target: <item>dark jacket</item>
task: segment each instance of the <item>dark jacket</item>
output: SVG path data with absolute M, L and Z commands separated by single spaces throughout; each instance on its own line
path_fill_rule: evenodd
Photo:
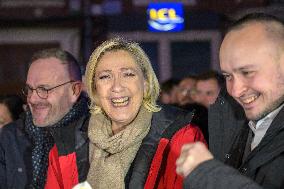
M 190 125 L 192 117 L 192 113 L 188 113 L 180 109 L 174 107 L 163 105 L 161 111 L 153 114 L 151 128 L 148 134 L 144 139 L 130 168 L 125 180 L 126 188 L 135 189 L 150 188 L 156 188 L 160 181 L 162 182 L 163 177 L 172 178 L 165 181 L 172 182 L 173 186 L 175 181 L 180 182 L 181 178 L 177 178 L 175 171 L 175 161 L 179 154 L 181 146 L 186 142 L 191 142 L 195 140 L 200 140 L 205 142 L 204 138 L 201 132 L 197 127 Z M 172 175 L 170 176 L 165 173 L 165 170 L 171 170 Z
M 243 160 L 243 155 L 247 137 L 249 130 L 246 119 L 243 117 L 243 113 L 241 109 L 233 109 L 237 106 L 230 104 L 235 102 L 227 95 L 221 94 L 214 105 L 209 109 L 209 135 L 211 139 L 209 147 L 216 158 L 205 162 L 198 166 L 186 179 L 184 187 L 192 189 L 209 189 L 214 188 L 223 189 L 258 189 L 262 188 L 273 189 L 284 189 L 284 107 L 278 114 L 273 121 L 259 145 L 247 156 Z M 224 162 L 229 165 L 224 165 Z M 212 131 L 215 133 L 211 135 Z M 241 117 L 236 117 L 237 115 Z
M 207 107 L 204 106 L 200 104 L 196 103 L 190 103 L 182 106 L 179 106 L 183 109 L 184 109 L 189 112 L 194 112 L 194 114 L 193 118 L 191 122 L 194 124 L 198 125 L 198 126 L 201 130 L 204 136 L 207 143 L 209 144 L 208 126 L 208 111 Z
M 32 163 L 31 158 L 32 148 L 32 144 L 27 134 L 24 129 L 24 119 L 20 119 L 5 126 L 2 130 L 0 134 L 0 188 L 7 189 L 5 188 L 14 189 L 22 189 L 26 188 L 31 183 L 32 177 Z M 64 139 L 69 140 L 73 138 L 76 143 L 72 146 L 76 149 L 65 148 L 67 149 L 63 151 L 58 151 L 59 155 L 73 152 L 76 151 L 77 168 L 78 170 L 79 182 L 86 179 L 87 173 L 89 167 L 88 158 L 88 145 L 87 130 L 89 115 L 85 115 L 79 119 L 76 123 L 72 123 L 69 129 L 69 125 L 67 129 L 61 129 L 54 138 L 56 144 L 59 149 L 61 149 L 60 145 L 64 145 L 62 142 L 62 133 L 64 133 Z
M 232 140 L 241 130 L 242 126 L 249 128 L 248 127 L 248 122 L 243 109 L 231 96 L 227 93 L 226 88 L 222 88 L 218 97 L 215 103 L 209 107 L 208 121 L 209 119 L 208 126 L 209 124 L 208 130 L 210 134 L 209 141 L 209 148 L 215 158 L 223 162 L 224 162 L 227 157 L 232 145 L 234 140 Z

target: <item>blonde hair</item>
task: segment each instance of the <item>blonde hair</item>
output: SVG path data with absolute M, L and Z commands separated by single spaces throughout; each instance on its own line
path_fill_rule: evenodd
M 130 41 L 125 40 L 121 38 L 114 38 L 104 42 L 94 50 L 88 62 L 86 69 L 86 80 L 85 82 L 87 89 L 88 94 L 91 100 L 90 109 L 91 113 L 95 114 L 103 111 L 101 109 L 96 103 L 97 100 L 95 84 L 94 83 L 94 79 L 97 65 L 103 55 L 107 52 L 122 50 L 126 51 L 132 56 L 136 63 L 140 68 L 147 83 L 148 89 L 146 93 L 144 93 L 143 101 L 142 102 L 145 108 L 150 112 L 157 112 L 161 109 L 156 103 L 160 91 L 160 87 L 156 76 L 151 65 L 149 58 L 139 45 L 138 43 Z

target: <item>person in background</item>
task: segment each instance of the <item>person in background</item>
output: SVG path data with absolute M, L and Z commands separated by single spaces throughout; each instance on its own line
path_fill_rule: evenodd
M 177 94 L 178 104 L 175 105 L 189 112 L 193 112 L 194 114 L 192 121 L 192 123 L 198 125 L 200 128 L 204 136 L 207 143 L 209 143 L 208 126 L 208 111 L 207 107 L 200 103 L 196 102 L 196 83 L 198 78 L 195 76 L 190 75 L 192 76 L 188 76 L 181 80 L 178 86 L 179 90 Z
M 24 110 L 23 107 L 24 103 L 21 97 L 17 95 L 3 95 L 5 96 L 0 96 L 0 128 L 9 123 L 18 119 L 21 114 L 22 114 Z
M 180 81 L 178 86 L 179 90 L 177 94 L 178 107 L 179 106 L 183 106 L 190 103 L 193 103 L 194 101 L 191 96 L 193 91 L 195 90 L 196 82 L 196 77 L 191 75 L 184 78 Z
M 175 105 L 177 104 L 177 100 L 178 86 L 178 80 L 173 79 L 169 79 L 161 84 L 161 90 L 159 99 L 160 103 L 166 104 L 170 104 Z
M 31 60 L 29 67 L 25 86 L 22 91 L 26 95 L 28 107 L 23 117 L 3 127 L 0 136 L 0 184 L 1 188 L 25 189 L 25 188 L 48 189 L 70 189 L 79 182 L 86 179 L 87 173 L 89 167 L 88 158 L 88 145 L 87 130 L 89 115 L 87 101 L 81 94 L 82 86 L 80 68 L 75 58 L 69 53 L 60 49 L 47 49 L 34 54 Z
M 208 108 L 209 108 L 210 105 L 214 103 L 220 91 L 221 87 L 222 85 L 223 87 L 224 80 L 223 78 L 218 72 L 214 71 L 208 71 L 197 76 L 197 78 L 195 90 L 196 94 L 194 96 L 194 101 L 203 105 Z
M 90 139 L 90 169 L 88 174 L 87 181 L 92 187 L 97 189 L 114 188 L 120 189 L 125 188 L 136 189 L 149 188 L 182 188 L 182 178 L 175 173 L 175 162 L 180 152 L 182 144 L 189 142 L 198 141 L 205 142 L 202 134 L 199 128 L 189 123 L 192 117 L 191 113 L 186 113 L 181 110 L 171 106 L 159 106 L 155 103 L 159 95 L 159 84 L 148 57 L 137 43 L 118 38 L 114 38 L 105 42 L 95 49 L 91 56 L 86 69 L 86 84 L 88 93 L 91 100 L 91 116 L 89 126 L 88 135 Z
M 249 121 L 247 125 L 241 124 L 237 126 L 241 128 L 232 133 L 225 133 L 231 129 L 224 129 L 218 130 L 224 122 L 230 120 L 236 123 L 236 119 L 228 114 L 223 110 L 229 105 L 227 101 L 217 101 L 210 109 L 209 116 L 211 111 L 216 112 L 214 118 L 209 120 L 209 127 L 215 127 L 215 133 L 223 133 L 223 143 L 232 144 L 228 150 L 223 149 L 228 145 L 220 145 L 221 151 L 228 152 L 224 160 L 225 164 L 221 163 L 222 157 L 217 160 L 206 148 L 203 144 L 199 143 L 188 144 L 183 147 L 182 152 L 177 162 L 177 172 L 185 177 L 185 188 L 206 189 L 216 188 L 220 189 L 224 188 L 237 189 L 258 189 L 262 188 L 271 189 L 284 189 L 284 183 L 284 110 L 283 106 L 284 98 L 284 23 L 274 16 L 263 13 L 251 13 L 237 21 L 228 31 L 222 43 L 220 50 L 220 67 L 225 77 L 228 94 L 232 96 L 242 107 L 246 117 Z M 227 124 L 224 128 L 236 125 Z M 231 138 L 225 137 L 226 134 L 230 134 Z M 216 143 L 221 144 L 220 139 Z M 215 145 L 215 151 L 219 148 Z M 216 142 L 211 140 L 211 144 Z

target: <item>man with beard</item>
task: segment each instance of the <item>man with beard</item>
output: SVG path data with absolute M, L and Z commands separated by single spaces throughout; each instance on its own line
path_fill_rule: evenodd
M 261 13 L 254 13 L 246 16 L 238 21 L 230 28 L 223 41 L 220 50 L 220 67 L 225 77 L 228 94 L 232 96 L 242 107 L 246 117 L 249 121 L 247 125 L 239 124 L 235 133 L 226 133 L 225 130 L 229 131 L 228 127 L 232 126 L 232 124 L 224 125 L 222 124 L 238 120 L 224 111 L 229 106 L 228 102 L 219 99 L 210 109 L 211 114 L 216 114 L 211 120 L 209 112 L 209 127 L 215 127 L 214 133 L 224 133 L 222 140 L 224 144 L 232 144 L 226 154 L 226 158 L 217 160 L 202 144 L 198 143 L 185 145 L 177 162 L 177 172 L 185 177 L 185 188 L 203 189 L 216 188 L 221 189 L 225 188 L 236 189 L 246 188 L 253 189 L 263 188 L 276 189 L 284 188 L 284 110 L 283 106 L 284 98 L 284 26 L 282 22 L 275 17 Z M 215 141 L 210 139 L 210 144 L 216 147 L 217 139 Z M 216 151 L 210 147 L 214 155 Z M 229 139 L 225 135 L 232 135 Z M 220 160 L 226 164 L 221 163 Z
M 36 53 L 32 57 L 27 76 L 26 84 L 23 91 L 27 98 L 28 107 L 26 112 L 24 118 L 7 125 L 2 130 L 0 140 L 0 184 L 1 188 L 5 188 L 22 189 L 26 188 L 47 189 L 70 189 L 79 182 L 86 179 L 86 175 L 88 170 L 88 149 L 87 128 L 89 117 L 87 99 L 81 95 L 82 87 L 82 78 L 80 68 L 75 58 L 68 52 L 58 49 L 48 49 Z

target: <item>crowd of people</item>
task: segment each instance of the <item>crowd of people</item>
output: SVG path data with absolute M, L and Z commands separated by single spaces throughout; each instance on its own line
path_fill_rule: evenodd
M 210 105 L 214 103 L 218 96 L 219 92 L 221 88 L 224 84 L 224 79 L 222 75 L 216 71 L 212 70 L 196 75 L 191 75 L 181 79 L 181 80 L 174 79 L 170 79 L 166 81 L 161 84 L 161 89 L 160 102 L 164 104 L 171 104 L 182 108 L 187 106 L 188 104 L 197 103 L 207 108 L 208 109 Z
M 188 111 L 194 111 L 194 116 L 191 122 L 199 126 L 202 131 L 207 143 L 209 143 L 208 124 L 208 109 L 216 100 L 221 89 L 225 83 L 224 78 L 221 74 L 213 70 L 211 70 L 197 75 L 190 75 L 180 80 L 174 79 L 170 79 L 166 81 L 161 84 L 161 91 L 160 95 L 159 102 L 163 104 L 168 104 L 184 109 Z
M 212 70 L 198 75 L 190 75 L 179 81 L 171 79 L 161 84 L 161 89 L 148 57 L 138 43 L 120 38 L 109 39 L 94 49 L 86 67 L 84 83 L 78 62 L 70 53 L 61 49 L 46 49 L 35 53 L 31 58 L 25 84 L 22 90 L 26 98 L 26 104 L 20 97 L 11 95 L 0 97 L 0 174 L 0 188 L 19 189 L 106 189 L 110 188 L 127 189 L 137 188 L 180 189 L 218 189 L 222 188 L 243 189 L 280 189 L 284 187 L 284 129 L 282 117 L 284 113 L 283 105 L 284 99 L 284 23 L 276 17 L 262 13 L 250 13 L 231 25 L 226 33 L 220 49 L 220 66 L 222 74 Z

